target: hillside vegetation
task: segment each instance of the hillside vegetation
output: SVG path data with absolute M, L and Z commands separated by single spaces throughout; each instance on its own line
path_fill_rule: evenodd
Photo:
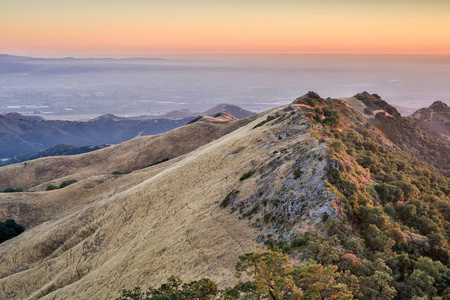
M 217 297 L 230 299 L 448 299 L 450 282 L 450 189 L 448 176 L 448 146 L 427 133 L 410 120 L 401 117 L 395 109 L 376 95 L 362 93 L 350 98 L 325 99 L 310 91 L 292 103 L 243 120 L 213 123 L 208 119 L 156 136 L 142 138 L 93 152 L 71 157 L 72 165 L 62 158 L 37 159 L 35 165 L 25 166 L 21 164 L 0 168 L 0 181 L 12 187 L 39 191 L 0 194 L 1 216 L 18 220 L 28 229 L 20 235 L 0 245 L 0 299 L 100 299 L 121 297 L 127 299 L 213 299 Z M 79 180 L 61 189 L 43 191 L 50 182 L 60 183 L 69 179 Z

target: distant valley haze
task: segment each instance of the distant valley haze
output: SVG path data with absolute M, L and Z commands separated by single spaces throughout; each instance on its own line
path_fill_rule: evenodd
M 438 100 L 448 103 L 450 96 L 450 55 L 314 54 L 151 54 L 145 55 L 87 56 L 75 57 L 59 55 L 52 58 L 6 55 L 0 55 L 0 113 L 17 112 L 28 115 L 40 115 L 50 119 L 84 120 L 103 114 L 116 114 L 121 116 L 160 115 L 173 110 L 202 111 L 221 103 L 229 103 L 257 112 L 286 103 L 309 90 L 315 90 L 323 95 L 333 97 L 351 96 L 363 90 L 380 94 L 392 104 L 404 107 L 411 113 Z

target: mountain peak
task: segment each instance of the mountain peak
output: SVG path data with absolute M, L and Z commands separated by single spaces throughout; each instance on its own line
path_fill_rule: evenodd
M 428 108 L 422 108 L 413 113 L 410 117 L 410 119 L 423 129 L 433 136 L 445 142 L 450 143 L 450 110 L 449 106 L 441 101 L 436 101 Z
M 313 91 L 309 91 L 308 93 L 304 95 L 297 98 L 293 103 L 296 104 L 306 104 L 310 105 L 311 100 L 320 100 L 321 98 L 317 93 Z
M 443 102 L 441 101 L 435 101 L 429 108 L 436 111 L 447 111 L 449 110 L 449 106 Z
M 238 120 L 237 118 L 225 112 L 221 112 L 213 116 L 200 116 L 188 123 L 188 124 L 197 123 L 195 122 L 215 123 L 224 123 Z
M 238 119 L 242 119 L 251 115 L 254 115 L 254 113 L 232 104 L 224 103 L 225 104 L 221 104 L 214 106 L 214 107 L 203 112 L 201 115 L 206 115 L 213 116 L 220 113 L 226 113 Z
M 115 121 L 119 121 L 124 119 L 113 114 L 104 114 L 90 120 L 88 121 L 91 122 L 100 122 Z
M 38 116 L 33 116 L 23 115 L 19 113 L 16 112 L 6 113 L 5 115 L 11 118 L 17 119 L 20 120 L 46 120 L 42 117 Z
M 392 116 L 399 117 L 401 117 L 401 115 L 397 110 L 396 108 L 389 104 L 385 101 L 377 94 L 371 94 L 366 91 L 356 94 L 354 97 L 365 104 L 369 110 L 373 111 L 382 110 L 386 113 Z

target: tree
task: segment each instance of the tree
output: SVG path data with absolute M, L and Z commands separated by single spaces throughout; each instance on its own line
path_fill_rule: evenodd
M 13 219 L 9 219 L 4 222 L 0 222 L 0 243 L 1 243 L 18 235 L 25 231 L 24 227 L 23 226 L 18 224 Z
M 244 271 L 249 277 L 254 279 L 249 282 L 256 288 L 253 290 L 242 292 L 255 296 L 259 299 L 264 295 L 273 300 L 280 299 L 302 299 L 303 293 L 296 287 L 293 279 L 290 273 L 294 270 L 293 266 L 289 264 L 289 260 L 288 256 L 280 252 L 274 251 L 270 251 L 262 252 L 258 250 L 257 251 L 245 254 L 239 257 L 239 261 L 236 266 L 236 270 L 238 273 L 238 277 L 240 277 Z
M 121 297 L 115 300 L 182 300 L 186 299 L 197 300 L 213 300 L 218 293 L 217 284 L 209 279 L 205 278 L 188 283 L 184 283 L 177 277 L 170 277 L 166 283 L 162 284 L 159 289 L 150 288 L 145 292 L 141 291 L 141 287 L 137 287 L 132 290 L 123 289 Z
M 264 252 L 257 251 L 241 256 L 236 268 L 240 276 L 243 271 L 252 279 L 245 284 L 241 283 L 237 284 L 250 289 L 242 290 L 240 296 L 252 296 L 258 299 L 269 299 L 273 300 L 284 299 L 352 299 L 353 295 L 345 283 L 341 283 L 337 281 L 339 274 L 337 271 L 337 266 L 331 265 L 325 267 L 321 264 L 310 261 L 297 266 L 290 264 L 288 255 L 275 251 L 268 251 Z

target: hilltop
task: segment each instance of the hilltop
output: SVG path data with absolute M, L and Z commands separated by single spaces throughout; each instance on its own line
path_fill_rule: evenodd
M 255 114 L 252 112 L 235 105 L 224 103 L 226 104 L 220 104 L 213 107 L 205 111 L 201 112 L 191 112 L 179 110 L 174 110 L 162 115 L 156 116 L 150 116 L 144 115 L 136 117 L 133 117 L 133 119 L 140 119 L 138 120 L 149 119 L 163 118 L 172 119 L 179 119 L 191 117 L 206 116 L 213 116 L 223 112 L 233 116 L 238 119 L 242 119 Z
M 21 188 L 26 192 L 0 193 L 0 219 L 12 218 L 25 226 L 26 232 L 0 245 L 0 299 L 101 299 L 118 297 L 121 288 L 157 286 L 174 274 L 186 281 L 209 277 L 223 287 L 235 284 L 234 267 L 239 255 L 259 248 L 270 249 L 277 246 L 295 261 L 314 260 L 317 264 L 338 269 L 340 284 L 345 285 L 357 299 L 407 299 L 414 297 L 441 297 L 449 294 L 450 262 L 449 230 L 450 190 L 448 172 L 449 147 L 424 131 L 410 119 L 401 117 L 397 110 L 377 95 L 364 92 L 348 98 L 323 98 L 312 91 L 291 103 L 241 120 L 201 120 L 158 135 L 141 137 L 93 152 L 67 157 L 50 157 L 0 168 L 0 188 Z M 69 186 L 45 192 L 49 184 L 59 184 L 65 180 L 78 180 Z
M 47 120 L 41 117 L 27 116 L 16 113 L 9 113 L 5 115 L 0 115 L 0 139 L 5 142 L 0 144 L 0 158 L 11 158 L 0 163 L 2 165 L 24 161 L 26 157 L 35 158 L 47 156 L 46 153 L 52 153 L 52 155 L 63 155 L 67 154 L 65 147 L 54 147 L 63 144 L 78 148 L 79 153 L 90 151 L 89 147 L 95 147 L 106 144 L 117 144 L 141 136 L 158 134 L 185 125 L 200 115 L 215 115 L 222 112 L 232 115 L 236 112 L 238 120 L 255 114 L 236 106 L 225 104 L 215 107 L 203 113 L 192 113 L 179 115 L 175 118 L 173 113 L 153 118 L 132 119 L 119 117 L 111 114 L 105 114 L 85 122 L 64 121 L 56 120 Z M 57 149 L 62 149 L 58 154 Z
M 446 104 L 441 101 L 436 101 L 428 108 L 423 108 L 413 113 L 410 118 L 420 126 L 428 133 L 450 144 L 450 107 Z

